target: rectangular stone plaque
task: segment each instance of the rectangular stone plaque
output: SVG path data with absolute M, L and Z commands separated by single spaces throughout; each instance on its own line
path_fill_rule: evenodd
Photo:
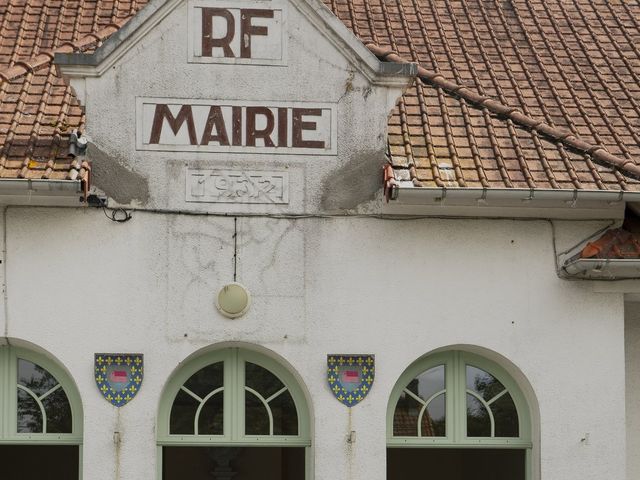
M 286 3 L 274 0 L 268 2 L 260 1 L 231 2 L 223 1 L 191 0 L 189 4 L 189 63 L 223 63 L 269 65 L 286 65 Z
M 336 105 L 331 103 L 218 100 L 167 98 L 148 98 L 138 97 L 136 107 L 137 126 L 136 135 L 137 150 L 248 153 L 333 155 L 337 153 L 337 130 Z
M 289 178 L 287 172 L 275 171 L 251 171 L 204 169 L 187 169 L 186 176 L 186 202 L 258 204 L 288 204 L 288 186 Z

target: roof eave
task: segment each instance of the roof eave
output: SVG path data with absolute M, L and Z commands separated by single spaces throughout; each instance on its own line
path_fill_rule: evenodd
M 39 179 L 0 179 L 0 205 L 45 206 L 78 207 L 85 206 L 84 197 L 84 186 L 82 180 L 61 180 Z
M 568 278 L 598 280 L 640 279 L 640 259 L 578 259 L 565 263 L 562 267 L 559 272 L 562 277 Z
M 429 187 L 403 186 L 404 182 L 399 182 L 392 186 L 391 201 L 384 206 L 387 213 L 414 215 L 481 217 L 514 217 L 568 219 L 619 219 L 624 217 L 624 206 L 626 202 L 640 202 L 640 192 L 585 190 L 556 190 L 548 189 Z

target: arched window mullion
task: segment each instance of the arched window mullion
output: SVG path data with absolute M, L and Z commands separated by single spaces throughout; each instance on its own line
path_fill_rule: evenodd
M 61 388 L 61 384 L 59 382 L 57 385 L 53 387 L 38 398 L 41 400 L 43 400 L 50 395 L 56 391 L 60 388 Z
M 253 389 L 245 385 L 244 387 L 245 391 L 248 391 L 257 397 L 261 402 L 265 408 L 267 412 L 269 420 L 269 435 L 272 436 L 273 434 L 273 415 L 270 407 L 268 403 L 264 397 L 259 393 Z M 245 416 L 246 419 L 246 413 Z
M 387 412 L 388 445 L 392 447 L 433 446 L 456 448 L 476 448 L 480 447 L 503 448 L 531 448 L 531 425 L 527 402 L 517 384 L 503 368 L 489 360 L 467 352 L 453 350 L 433 354 L 410 365 L 399 378 L 390 396 Z M 424 435 L 422 419 L 430 409 L 424 406 L 426 402 L 416 395 L 418 387 L 422 396 L 429 395 L 428 402 L 433 402 L 440 392 L 433 393 L 436 380 L 435 374 L 423 375 L 440 365 L 445 366 L 445 412 L 439 407 L 437 416 L 441 433 Z M 467 418 L 467 397 L 479 409 L 486 408 L 484 431 L 480 432 L 474 427 L 471 433 L 484 436 L 468 436 L 467 425 L 474 418 Z M 411 414 L 404 400 L 400 403 L 401 397 L 410 399 L 415 413 Z M 472 370 L 467 376 L 467 367 L 473 367 L 481 372 Z M 480 381 L 478 392 L 474 385 L 475 381 Z M 414 415 L 409 423 L 407 414 Z M 419 424 L 415 426 L 416 418 Z M 476 379 L 478 372 L 481 376 Z
M 44 407 L 44 406 L 38 396 L 30 389 L 20 384 L 17 384 L 17 388 L 25 392 L 32 397 L 38 406 L 40 410 L 42 418 L 42 432 L 38 433 L 46 433 L 47 431 L 46 425 L 47 425 L 46 413 Z
M 490 405 L 506 394 L 510 392 L 507 391 L 509 390 L 505 388 L 504 390 L 496 395 L 485 403 L 487 403 L 487 405 Z
M 203 399 L 199 396 L 193 392 L 183 385 L 180 389 L 189 395 L 197 401 L 201 403 L 203 402 Z
M 432 400 L 433 400 L 439 396 L 446 393 L 446 389 L 442 389 L 441 391 L 437 392 L 429 397 L 424 403 L 422 407 L 418 416 L 417 424 L 418 430 L 418 437 L 422 437 L 422 421 L 425 411 L 427 411 L 428 407 Z
M 288 389 L 286 386 L 281 389 L 266 399 L 266 402 L 269 403 L 280 395 L 288 390 Z
M 255 352 L 233 348 L 212 352 L 197 359 L 169 381 L 165 390 L 171 401 L 162 401 L 159 414 L 158 441 L 159 445 L 197 443 L 251 445 L 258 444 L 288 446 L 307 446 L 310 442 L 308 431 L 308 411 L 305 405 L 306 401 L 292 376 L 274 360 Z M 200 432 L 198 425 L 207 403 L 215 393 L 224 392 L 222 403 L 223 431 L 222 435 L 211 435 Z M 223 377 L 222 386 L 204 396 L 202 390 L 197 393 L 184 386 L 199 371 L 217 362 L 223 363 Z M 193 429 L 189 428 L 192 433 L 171 431 L 172 411 L 177 395 L 181 390 L 196 401 L 191 403 L 194 417 L 188 419 L 189 426 L 193 420 Z M 254 395 L 260 402 L 255 405 L 261 405 L 266 409 L 265 426 L 262 434 L 248 434 L 245 423 L 247 412 L 245 396 L 250 394 Z M 245 377 L 247 364 L 252 364 L 262 368 L 278 379 L 283 384 L 261 392 L 260 384 L 247 386 Z M 187 413 L 177 410 L 180 419 Z M 280 432 L 282 418 L 284 431 Z M 266 424 L 267 417 L 269 422 L 267 431 Z M 286 394 L 287 398 L 281 399 Z
M 202 410 L 207 401 L 215 395 L 219 393 L 224 391 L 224 386 L 215 389 L 206 395 L 205 397 L 200 400 L 200 404 L 198 407 L 194 416 L 194 435 L 198 435 L 199 430 L 198 426 L 199 422 L 199 418 Z M 183 387 L 182 390 L 186 390 L 188 394 L 188 389 Z M 198 396 L 194 394 L 194 399 Z
M 411 391 L 409 389 L 405 388 L 403 391 L 410 396 L 415 400 L 424 406 L 426 406 L 426 402 L 422 398 L 415 394 Z
M 495 437 L 495 422 L 493 414 L 488 403 L 483 399 L 481 395 L 472 390 L 468 389 L 465 392 L 475 397 L 484 407 L 487 412 L 490 419 L 490 436 L 491 438 Z

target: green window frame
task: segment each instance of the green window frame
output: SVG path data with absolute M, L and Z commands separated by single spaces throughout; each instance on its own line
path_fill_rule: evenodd
M 162 446 L 187 446 L 300 447 L 306 447 L 306 478 L 310 479 L 310 448 L 311 444 L 309 411 L 304 393 L 297 380 L 289 370 L 272 358 L 252 350 L 234 347 L 210 351 L 189 361 L 171 377 L 164 389 L 159 407 L 157 426 L 157 443 L 158 449 L 157 478 L 162 479 Z M 291 396 L 297 412 L 298 426 L 297 435 L 249 435 L 245 433 L 245 395 L 256 395 L 245 383 L 245 366 L 247 362 L 260 366 L 277 377 Z M 220 435 L 202 434 L 178 434 L 170 432 L 170 422 L 173 403 L 180 391 L 184 391 L 184 385 L 193 375 L 202 369 L 218 362 L 223 362 L 223 385 L 213 390 L 199 400 L 203 405 L 205 400 L 219 393 L 223 393 L 223 431 Z M 274 394 L 266 398 L 259 397 L 268 412 L 270 411 L 268 404 Z M 271 421 L 270 433 L 274 430 Z M 194 431 L 198 426 L 194 424 Z
M 82 405 L 79 393 L 72 380 L 63 368 L 46 356 L 33 351 L 4 344 L 0 349 L 0 444 L 24 445 L 33 444 L 82 445 L 82 426 L 83 416 Z M 43 400 L 60 388 L 65 392 L 71 412 L 71 429 L 70 433 L 30 433 L 18 432 L 18 391 L 24 392 L 37 403 L 42 412 L 43 418 L 43 430 L 46 432 L 46 415 L 43 405 Z M 27 387 L 18 383 L 18 363 L 20 359 L 30 362 L 47 371 L 57 381 L 57 385 L 40 395 L 36 394 Z M 80 447 L 80 459 L 82 458 Z
M 429 355 L 415 362 L 406 369 L 398 380 L 391 393 L 387 410 L 387 447 L 399 448 L 511 448 L 524 449 L 526 453 L 526 478 L 531 479 L 532 435 L 531 412 L 525 397 L 518 385 L 506 371 L 497 364 L 481 356 L 461 351 L 447 351 Z M 445 392 L 445 434 L 441 436 L 394 436 L 394 416 L 398 402 L 412 380 L 431 369 L 443 365 L 446 373 L 444 390 L 435 393 L 432 398 Z M 467 388 L 467 366 L 475 367 L 488 373 L 500 382 L 511 396 L 518 415 L 518 436 L 508 437 L 487 436 L 475 437 L 467 435 L 467 394 L 472 395 L 487 406 L 487 402 Z M 490 433 L 494 434 L 492 411 L 487 407 L 492 426 Z

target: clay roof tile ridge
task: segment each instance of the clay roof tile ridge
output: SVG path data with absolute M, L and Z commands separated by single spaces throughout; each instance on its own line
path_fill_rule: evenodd
M 447 94 L 461 98 L 479 108 L 484 108 L 491 113 L 501 118 L 509 119 L 522 128 L 535 131 L 544 136 L 560 143 L 571 149 L 589 155 L 595 160 L 621 170 L 635 177 L 640 177 L 640 166 L 627 158 L 621 158 L 608 152 L 603 146 L 591 144 L 577 137 L 570 130 L 554 127 L 541 120 L 529 117 L 516 108 L 502 103 L 492 98 L 480 95 L 470 91 L 468 87 L 461 86 L 445 79 L 441 73 L 429 71 L 422 66 L 418 66 L 418 77 L 435 87 L 441 88 Z M 397 54 L 374 44 L 368 43 L 367 48 L 382 61 L 389 61 L 399 63 L 408 63 L 408 61 Z
M 28 59 L 21 59 L 17 61 L 11 66 L 0 70 L 0 78 L 4 82 L 12 81 L 30 72 L 45 67 L 52 63 L 55 53 L 69 53 L 72 51 L 80 51 L 103 41 L 124 25 L 133 15 L 127 17 L 110 23 L 97 32 L 91 32 L 84 36 L 74 41 L 68 41 L 55 48 L 41 52 L 37 55 Z

